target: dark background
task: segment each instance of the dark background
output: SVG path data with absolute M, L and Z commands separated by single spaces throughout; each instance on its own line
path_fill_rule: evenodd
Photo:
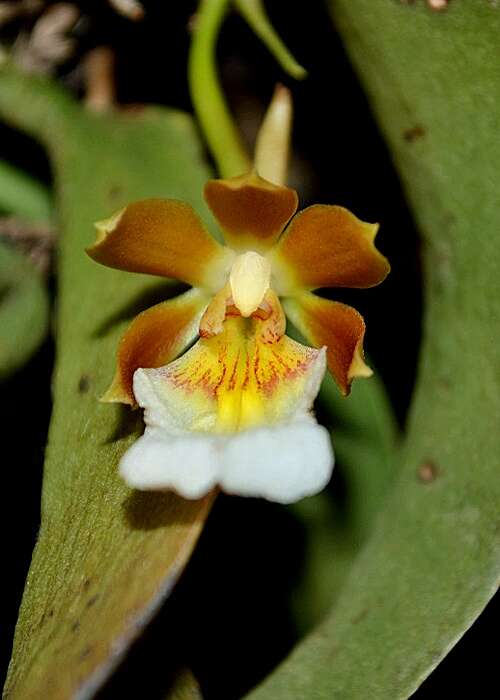
M 421 292 L 418 237 L 387 150 L 377 130 L 368 105 L 322 3 L 310 0 L 307 4 L 268 2 L 269 12 L 280 33 L 309 72 L 309 79 L 299 84 L 287 78 L 239 17 L 227 20 L 219 43 L 223 85 L 250 139 L 277 80 L 292 86 L 296 110 L 292 183 L 299 188 L 304 205 L 315 201 L 343 204 L 367 221 L 380 221 L 379 247 L 390 259 L 394 270 L 382 287 L 365 292 L 343 292 L 340 298 L 353 304 L 365 315 L 368 324 L 367 349 L 386 383 L 402 426 L 411 396 L 420 342 Z M 287 509 L 263 501 L 221 497 L 216 503 L 196 551 L 177 589 L 99 698 L 160 698 L 178 664 L 191 666 L 202 685 L 207 700 L 235 700 L 257 682 L 288 652 L 298 637 L 289 608 L 289 596 L 304 557 L 304 532 Z M 49 339 L 31 363 L 2 387 L 1 418 L 4 429 L 4 506 L 2 510 L 4 550 L 1 607 L 0 671 L 3 678 L 9 658 L 15 620 L 38 527 L 41 474 L 50 410 L 50 386 L 54 355 L 53 341 Z M 118 98 L 123 103 L 153 102 L 191 110 L 185 75 L 189 36 L 186 25 L 197 4 L 190 2 L 157 2 L 146 3 L 146 20 L 135 24 L 115 14 L 103 1 L 80 3 L 85 16 L 76 29 L 80 51 L 60 72 L 60 78 L 78 93 L 78 63 L 82 53 L 96 45 L 111 45 L 115 51 Z M 495 697 L 496 674 L 493 665 L 493 626 L 498 617 L 498 601 L 493 603 L 416 694 L 418 700 L 462 695 L 472 674 L 477 698 Z M 2 155 L 50 184 L 50 171 L 43 152 L 26 138 L 1 126 Z

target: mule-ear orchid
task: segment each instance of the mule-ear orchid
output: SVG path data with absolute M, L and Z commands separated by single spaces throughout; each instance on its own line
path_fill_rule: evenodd
M 147 490 L 173 490 L 187 498 L 199 498 L 218 486 L 225 492 L 289 503 L 318 492 L 329 482 L 334 462 L 329 433 L 315 421 L 311 411 L 327 366 L 343 394 L 348 395 L 353 379 L 372 374 L 363 359 L 364 320 L 352 307 L 317 296 L 313 290 L 326 287 L 371 287 L 383 281 L 390 265 L 373 245 L 378 226 L 365 223 L 340 206 L 314 205 L 297 214 L 298 196 L 293 189 L 264 180 L 254 168 L 249 174 L 229 179 L 210 180 L 205 187 L 205 198 L 223 233 L 224 245 L 212 237 L 190 205 L 177 200 L 153 199 L 136 202 L 99 224 L 97 242 L 86 251 L 96 262 L 122 270 L 175 278 L 191 285 L 190 291 L 144 311 L 133 321 L 120 342 L 115 377 L 103 400 L 143 407 L 146 431 L 123 456 L 119 472 L 131 487 Z M 313 347 L 305 346 L 286 336 L 286 314 Z M 271 111 L 257 153 L 266 150 L 275 117 Z M 281 166 L 268 173 L 284 170 Z

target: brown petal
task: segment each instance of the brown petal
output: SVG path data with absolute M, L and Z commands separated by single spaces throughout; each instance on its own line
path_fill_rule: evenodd
M 279 293 L 287 295 L 298 288 L 314 289 L 322 287 L 345 287 L 364 288 L 377 285 L 385 278 L 390 269 L 387 259 L 375 248 L 374 241 L 378 228 L 378 224 L 364 223 L 348 210 L 342 207 L 326 205 L 313 205 L 296 215 L 281 238 L 274 252 L 272 261 L 278 281 Z
M 232 253 L 219 244 L 208 232 L 192 207 L 188 204 L 177 200 L 159 199 L 148 199 L 133 203 L 107 220 L 97 223 L 98 237 L 96 243 L 87 249 L 88 255 L 101 264 L 122 270 L 175 278 L 196 286 L 204 286 L 215 289 L 222 285 L 222 280 L 230 265 Z
M 117 369 L 112 384 L 101 400 L 108 402 L 118 402 L 136 405 L 133 389 L 133 375 L 137 368 L 156 368 L 166 364 L 176 358 L 197 336 L 199 322 L 209 298 L 199 290 L 194 289 L 174 299 L 156 305 L 138 315 L 126 331 L 120 342 L 117 357 Z
M 297 193 L 293 189 L 273 184 L 258 176 L 254 171 L 243 176 L 225 180 L 210 180 L 205 187 L 205 199 L 220 225 L 227 243 L 237 251 L 252 249 L 260 252 L 267 249 L 273 245 L 296 210 L 298 203 Z
M 344 304 L 330 301 L 309 293 L 304 293 L 297 297 L 283 300 L 283 304 L 286 314 L 302 334 L 315 346 L 320 347 L 326 345 L 328 366 L 340 389 L 344 395 L 348 395 L 354 378 L 371 376 L 372 372 L 364 362 L 363 347 L 363 342 L 365 331 L 365 324 L 361 315 L 353 308 Z

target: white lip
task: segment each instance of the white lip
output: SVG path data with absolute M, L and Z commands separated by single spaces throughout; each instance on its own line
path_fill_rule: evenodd
M 156 430 L 148 430 L 125 454 L 120 464 L 120 473 L 130 487 L 142 490 L 172 490 L 189 499 L 201 498 L 217 485 L 229 494 L 259 497 L 285 504 L 294 502 L 321 491 L 330 479 L 334 464 L 334 459 L 328 432 L 311 418 L 300 421 L 284 425 L 254 429 L 228 436 L 201 433 L 181 436 L 171 436 Z

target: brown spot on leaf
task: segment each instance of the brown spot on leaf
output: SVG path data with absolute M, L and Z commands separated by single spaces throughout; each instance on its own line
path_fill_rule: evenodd
M 441 376 L 437 381 L 437 385 L 441 390 L 445 392 L 449 392 L 453 386 L 453 384 L 452 380 L 448 377 Z
M 352 624 L 356 624 L 360 622 L 361 620 L 365 618 L 369 611 L 368 608 L 364 608 L 356 615 L 351 619 Z
M 92 607 L 96 602 L 99 597 L 97 594 L 96 594 L 89 599 L 86 606 L 88 608 Z
M 78 384 L 78 392 L 84 394 L 82 393 L 87 393 L 90 387 L 90 381 L 91 381 L 89 376 L 85 374 L 83 374 L 80 378 Z
M 420 139 L 425 136 L 426 132 L 425 128 L 421 125 L 416 125 L 404 131 L 403 136 L 408 143 L 412 143 Z
M 116 202 L 122 196 L 123 188 L 119 185 L 112 185 L 109 189 L 108 193 L 108 197 L 111 202 L 112 203 Z
M 77 620 L 72 624 L 71 629 L 72 632 L 76 632 L 80 627 L 80 622 Z
M 417 473 L 419 481 L 424 484 L 428 484 L 434 482 L 437 477 L 439 473 L 439 469 L 433 461 L 427 460 L 420 465 Z
M 88 646 L 84 648 L 80 655 L 79 659 L 82 660 L 86 658 L 91 652 L 92 651 L 92 647 L 90 646 Z

